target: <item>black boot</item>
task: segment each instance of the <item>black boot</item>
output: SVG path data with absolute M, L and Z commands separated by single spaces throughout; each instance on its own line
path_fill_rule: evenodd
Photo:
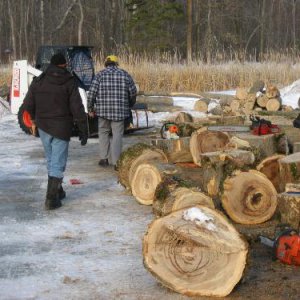
M 62 185 L 63 178 L 60 178 L 60 182 L 58 188 L 58 194 L 59 200 L 63 200 L 66 196 L 66 193 L 63 188 Z M 48 176 L 48 181 L 50 177 L 51 176 Z
M 47 193 L 46 197 L 45 208 L 48 210 L 52 210 L 58 208 L 62 206 L 61 202 L 59 198 L 59 193 L 58 191 L 61 180 L 60 178 L 52 177 L 49 176 L 48 181 Z
M 65 198 L 66 197 L 66 193 L 63 188 L 62 185 L 63 178 L 61 178 L 60 181 L 58 189 L 59 200 L 61 200 Z

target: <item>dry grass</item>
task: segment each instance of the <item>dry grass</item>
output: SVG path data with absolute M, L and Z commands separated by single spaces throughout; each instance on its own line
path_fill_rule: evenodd
M 238 87 L 247 87 L 254 81 L 260 79 L 267 83 L 271 83 L 281 87 L 285 86 L 300 78 L 300 64 L 294 64 L 292 58 L 288 56 L 277 56 L 273 53 L 271 61 L 260 63 L 250 62 L 242 63 L 235 61 L 208 65 L 200 61 L 195 61 L 189 64 L 181 63 L 181 58 L 175 54 L 172 56 L 167 54 L 150 56 L 148 55 L 138 55 L 122 52 L 119 54 L 120 66 L 132 74 L 135 80 L 139 84 L 140 90 L 148 92 L 192 92 L 211 91 L 231 89 Z M 11 66 L 0 66 L 0 86 L 10 81 L 11 73 Z M 98 61 L 104 62 L 104 56 L 100 54 L 96 58 L 96 72 L 103 68 L 103 64 Z

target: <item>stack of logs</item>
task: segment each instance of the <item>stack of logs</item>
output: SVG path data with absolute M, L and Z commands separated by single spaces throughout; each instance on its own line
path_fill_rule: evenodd
M 193 132 L 191 136 L 174 140 L 152 139 L 152 145 L 137 144 L 124 151 L 118 163 L 119 181 L 135 198 L 141 204 L 153 206 L 153 212 L 157 219 L 151 223 L 144 238 L 143 245 L 144 265 L 162 284 L 178 292 L 192 296 L 216 296 L 223 297 L 229 294 L 241 278 L 246 264 L 248 245 L 234 226 L 228 221 L 227 216 L 235 223 L 247 225 L 261 224 L 271 219 L 277 209 L 277 194 L 284 191 L 285 183 L 300 180 L 300 154 L 296 154 L 299 159 L 299 170 L 294 168 L 295 158 L 288 159 L 289 156 L 275 154 L 262 160 L 262 155 L 257 159 L 257 148 L 251 146 L 251 140 L 247 141 L 220 131 L 209 131 L 205 127 Z
M 256 81 L 249 89 L 245 88 L 237 88 L 235 96 L 223 95 L 225 96 L 215 95 L 212 94 L 212 98 L 213 97 L 219 98 L 218 101 L 211 99 L 211 97 L 203 97 L 196 101 L 194 106 L 194 110 L 202 112 L 209 112 L 213 114 L 220 115 L 248 115 L 256 111 L 266 110 L 269 111 L 280 111 L 278 110 L 290 111 L 293 109 L 288 106 L 284 106 L 283 107 L 279 89 L 273 85 L 267 85 L 265 88 L 265 83 L 261 81 Z M 209 109 L 209 104 L 213 102 L 217 103 L 213 107 L 210 111 Z

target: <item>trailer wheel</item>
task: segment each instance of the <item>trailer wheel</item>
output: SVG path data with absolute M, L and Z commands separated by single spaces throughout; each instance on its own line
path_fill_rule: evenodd
M 31 129 L 32 123 L 30 115 L 24 108 L 24 105 L 22 104 L 19 109 L 18 114 L 18 122 L 21 129 L 27 134 L 31 134 Z M 38 130 L 36 134 L 35 136 L 38 136 Z

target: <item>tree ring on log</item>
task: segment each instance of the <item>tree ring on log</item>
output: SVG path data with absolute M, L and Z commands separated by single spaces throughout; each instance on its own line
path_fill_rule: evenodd
M 144 265 L 162 284 L 180 293 L 190 296 L 216 296 L 223 297 L 229 294 L 240 279 L 243 273 L 245 267 L 248 248 L 247 242 L 243 240 L 233 225 L 231 225 L 223 215 L 217 211 L 204 206 L 195 206 L 195 207 L 178 210 L 164 217 L 155 220 L 149 226 L 148 231 L 144 237 L 143 244 Z
M 222 197 L 222 204 L 225 210 L 232 220 L 238 223 L 245 224 L 260 224 L 270 219 L 275 212 L 277 205 L 277 192 L 271 181 L 263 174 L 255 170 L 251 170 L 247 172 L 235 172 L 224 181 L 224 191 Z

